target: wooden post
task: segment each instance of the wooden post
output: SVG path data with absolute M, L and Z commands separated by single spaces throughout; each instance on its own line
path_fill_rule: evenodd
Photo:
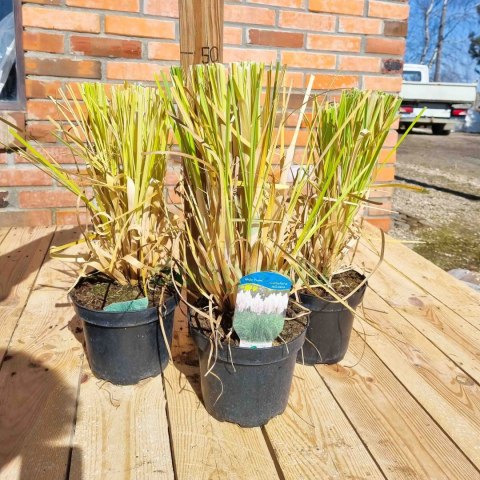
M 223 33 L 224 11 L 224 0 L 179 0 L 180 49 L 180 59 L 182 67 L 186 69 L 192 64 L 220 62 L 223 62 Z

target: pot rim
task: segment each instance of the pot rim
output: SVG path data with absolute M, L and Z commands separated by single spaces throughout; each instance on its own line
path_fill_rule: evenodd
M 359 289 L 352 293 L 353 290 L 339 300 L 332 300 L 314 295 L 313 295 L 307 291 L 306 292 L 298 291 L 298 295 L 313 298 L 326 303 L 327 304 L 337 305 L 342 304 L 342 300 L 349 303 L 350 299 L 355 298 L 359 296 L 362 297 L 365 292 L 368 285 L 368 281 L 366 281 Z M 363 274 L 352 268 L 345 271 L 353 271 L 362 277 L 362 283 L 367 277 Z M 354 290 L 359 287 L 357 286 Z
M 159 318 L 166 318 L 173 313 L 178 303 L 178 297 L 173 295 L 166 299 L 162 305 L 151 307 L 141 311 L 125 312 L 113 312 L 101 310 L 96 310 L 90 309 L 81 305 L 72 298 L 71 293 L 68 296 L 74 307 L 75 312 L 83 322 L 101 327 L 110 328 L 119 328 L 134 327 L 160 321 Z

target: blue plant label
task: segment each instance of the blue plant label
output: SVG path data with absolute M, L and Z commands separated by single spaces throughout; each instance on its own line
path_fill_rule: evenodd
M 104 308 L 104 311 L 111 312 L 121 312 L 119 313 L 127 312 L 131 312 L 140 311 L 144 310 L 148 308 L 148 298 L 145 297 L 129 301 L 112 303 Z
M 276 272 L 266 271 L 262 271 L 249 274 L 241 278 L 238 285 L 254 284 L 273 290 L 279 290 L 281 291 L 286 290 L 290 291 L 292 284 L 291 280 L 287 277 Z
M 283 330 L 286 312 L 292 283 L 290 279 L 276 272 L 256 272 L 245 276 L 239 282 L 233 323 L 233 327 L 240 339 L 240 347 L 249 348 L 264 348 L 271 347 L 274 341 Z

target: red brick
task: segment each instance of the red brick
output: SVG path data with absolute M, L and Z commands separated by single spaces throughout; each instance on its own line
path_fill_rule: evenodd
M 379 90 L 398 93 L 402 86 L 402 77 L 373 76 L 365 76 L 363 85 L 365 89 L 370 90 Z
M 377 19 L 362 18 L 348 17 L 340 17 L 339 22 L 339 32 L 351 33 L 366 34 L 382 34 L 382 21 Z
M 157 74 L 160 76 L 162 72 L 168 72 L 170 67 L 163 65 L 159 65 L 151 63 L 121 62 L 108 62 L 106 68 L 106 75 L 108 79 L 118 80 L 145 81 L 154 81 Z
M 269 46 L 291 48 L 302 48 L 304 43 L 304 33 L 284 32 L 254 29 L 248 29 L 248 44 Z
M 80 221 L 80 225 L 86 225 L 90 223 L 90 217 L 84 208 L 79 209 L 81 210 L 73 209 L 59 209 L 55 211 L 56 225 L 78 225 Z
M 390 130 L 386 139 L 385 144 L 384 142 L 384 147 L 394 147 L 396 144 L 398 140 L 398 132 L 395 130 Z
M 20 208 L 38 208 L 45 207 L 49 208 L 56 207 L 71 207 L 77 205 L 77 197 L 69 191 L 63 189 L 51 190 L 45 190 L 26 190 L 18 192 L 18 200 Z
M 39 58 L 27 57 L 25 60 L 25 70 L 27 74 L 46 76 L 69 77 L 82 78 L 101 79 L 101 67 L 100 62 L 89 60 L 73 60 L 65 58 Z
M 50 210 L 33 210 L 29 211 L 0 211 L 0 227 L 4 227 L 13 226 L 17 227 L 36 226 L 50 226 L 52 223 L 52 214 Z
M 26 5 L 22 10 L 22 19 L 24 27 L 34 27 L 47 29 L 75 31 L 81 32 L 100 33 L 100 17 L 98 14 L 83 12 L 78 12 L 68 9 L 57 9 L 43 8 Z
M 359 86 L 359 77 L 355 75 L 330 75 L 316 74 L 315 79 L 313 86 L 314 90 L 331 90 L 347 88 L 355 88 Z
M 297 110 L 303 105 L 304 101 L 304 93 L 291 93 L 288 104 L 288 108 L 293 110 Z M 311 108 L 312 102 L 311 96 L 307 102 L 307 108 Z
M 179 18 L 179 13 L 178 0 L 145 0 L 144 13 L 151 15 L 170 17 L 175 18 Z
M 62 81 L 51 81 L 51 82 L 29 78 L 26 78 L 25 80 L 26 98 L 49 98 L 50 96 L 57 97 L 58 91 L 62 86 Z
M 282 54 L 282 63 L 292 67 L 297 67 L 313 69 L 335 69 L 336 57 L 335 55 L 304 52 L 297 52 L 284 51 Z
M 392 204 L 391 200 L 382 199 L 379 201 L 382 201 L 381 205 L 377 205 L 369 204 L 367 212 L 367 215 L 373 217 L 383 217 L 388 214 L 392 213 Z
M 373 186 L 369 191 L 369 198 L 372 199 L 376 201 L 384 201 L 384 199 L 388 197 L 388 198 L 392 197 L 393 189 L 390 187 L 382 186 L 382 188 L 375 188 L 375 186 Z
M 180 49 L 178 43 L 154 42 L 149 42 L 148 47 L 148 59 L 162 60 L 179 61 L 180 57 Z
M 335 17 L 331 15 L 323 15 L 316 13 L 309 13 L 289 11 L 280 11 L 279 26 L 286 28 L 294 28 L 302 30 L 308 30 L 328 32 L 333 32 L 335 29 Z
M 406 37 L 408 32 L 408 21 L 385 21 L 384 26 L 384 35 L 389 36 Z
M 6 164 L 8 159 L 7 153 L 0 153 L 0 164 Z
M 158 38 L 175 39 L 175 24 L 171 21 L 135 17 L 121 16 L 109 16 L 107 15 L 105 19 L 105 29 L 106 33 L 116 34 L 128 36 L 133 36 L 153 38 Z
M 285 75 L 285 84 L 289 89 L 290 85 L 294 88 L 303 88 L 304 84 L 304 74 L 300 72 L 286 72 Z
M 309 0 L 309 10 L 314 11 L 325 13 L 337 13 L 351 15 L 363 15 L 364 9 L 364 0 L 340 0 L 342 1 L 334 0 Z
M 237 5 L 224 5 L 224 18 L 225 22 L 229 22 L 264 25 L 275 25 L 275 13 L 273 10 L 266 8 L 253 7 Z
M 366 221 L 372 225 L 379 228 L 385 232 L 389 232 L 391 225 L 391 218 L 389 217 L 382 217 L 368 218 L 367 216 Z
M 307 48 L 315 50 L 337 51 L 360 52 L 361 46 L 361 37 L 351 36 L 340 36 L 336 34 L 332 35 L 312 34 L 307 34 Z
M 62 88 L 70 98 L 70 94 L 66 92 L 65 88 L 68 86 L 73 88 L 75 96 L 77 99 L 81 98 L 78 86 L 78 83 L 72 82 L 64 82 L 57 80 L 47 81 L 49 80 L 40 80 L 33 78 L 27 78 L 25 82 L 26 88 L 26 94 L 27 98 L 47 99 L 50 97 L 61 98 L 59 91 Z
M 131 12 L 139 12 L 139 0 L 66 0 L 66 4 L 69 6 L 85 8 L 111 10 Z
M 26 169 L 20 169 L 16 167 L 5 169 L 0 169 L 0 186 L 4 187 L 25 186 L 46 186 L 52 184 L 52 179 L 46 174 L 36 168 Z
M 224 26 L 224 30 L 223 35 L 224 44 L 229 45 L 241 45 L 242 43 L 242 28 Z
M 292 8 L 303 8 L 305 1 L 306 0 L 247 0 L 247 3 L 254 3 L 267 4 L 272 6 L 276 6 Z
M 379 159 L 379 163 L 385 163 L 392 164 L 396 162 L 396 152 L 392 153 L 392 149 L 384 149 L 380 152 Z
M 27 31 L 23 31 L 23 46 L 25 51 L 37 51 L 51 53 L 64 53 L 64 34 L 55 34 Z
M 39 142 L 46 143 L 55 143 L 57 140 L 54 134 L 56 130 L 54 126 L 49 122 L 29 122 L 27 126 L 27 131 L 28 139 L 35 140 Z
M 377 17 L 389 19 L 407 20 L 409 15 L 409 7 L 407 3 L 398 3 L 378 1 L 374 0 L 369 0 L 369 6 L 368 15 L 371 17 Z
M 368 53 L 375 53 L 395 55 L 403 55 L 405 51 L 405 39 L 401 38 L 397 39 L 383 38 L 379 38 L 369 37 L 368 39 L 367 37 L 366 50 L 364 50 Z
M 106 38 L 102 38 L 82 36 L 71 36 L 71 51 L 75 54 L 82 54 L 90 56 L 117 58 L 141 58 L 142 52 L 142 45 L 140 41 Z
M 76 162 L 69 148 L 65 147 L 56 147 L 45 147 L 41 149 L 42 154 L 44 154 L 47 158 L 52 159 L 61 164 L 72 164 Z M 30 163 L 18 154 L 15 157 L 15 163 L 21 164 Z
M 246 48 L 224 48 L 224 61 L 227 62 L 250 61 L 263 62 L 268 63 L 275 62 L 277 58 L 277 54 L 276 50 L 269 50 Z
M 0 148 L 4 149 L 7 147 L 13 147 L 20 146 L 18 142 L 13 136 L 10 132 L 11 127 L 3 122 L 0 122 Z M 0 117 L 8 122 L 13 124 L 17 126 L 23 132 L 25 128 L 25 113 L 18 111 L 0 111 Z
M 303 129 L 299 131 L 296 143 L 296 145 L 301 147 L 306 145 L 308 140 L 308 131 L 304 129 Z M 286 130 L 285 128 L 285 142 L 287 145 L 291 143 L 296 129 L 292 128 L 291 129 L 287 128 Z
M 366 72 L 375 72 L 379 73 L 381 65 L 381 59 L 377 57 L 351 56 L 340 56 L 339 67 L 340 70 Z
M 51 117 L 54 120 L 65 120 L 65 115 L 72 119 L 71 115 L 67 113 L 62 108 L 61 112 L 57 107 L 52 101 L 48 100 L 33 100 L 27 100 L 27 120 L 46 120 Z M 62 101 L 61 104 L 66 105 L 66 103 Z

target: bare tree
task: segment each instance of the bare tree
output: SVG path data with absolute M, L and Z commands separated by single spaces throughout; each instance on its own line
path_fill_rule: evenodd
M 480 5 L 480 0 L 410 0 L 412 15 L 410 19 L 409 38 L 407 49 L 407 61 L 414 63 L 419 63 L 427 65 L 431 68 L 433 80 L 438 81 L 443 77 L 443 72 L 448 72 L 450 79 L 454 71 L 444 62 L 451 61 L 453 49 L 459 58 L 466 56 L 466 44 L 468 47 L 468 30 L 475 15 L 476 6 Z M 463 43 L 459 39 L 465 37 Z M 466 30 L 464 35 L 462 29 Z M 448 52 L 448 59 L 445 53 Z
M 443 48 L 445 37 L 445 29 L 447 18 L 447 11 L 449 0 L 443 0 L 442 11 L 439 28 L 438 38 L 436 47 L 434 81 L 440 81 L 440 75 L 442 56 Z
M 420 64 L 424 64 L 427 56 L 430 44 L 430 18 L 435 4 L 435 0 L 431 0 L 427 7 L 424 14 L 424 43 L 422 53 L 420 59 Z

